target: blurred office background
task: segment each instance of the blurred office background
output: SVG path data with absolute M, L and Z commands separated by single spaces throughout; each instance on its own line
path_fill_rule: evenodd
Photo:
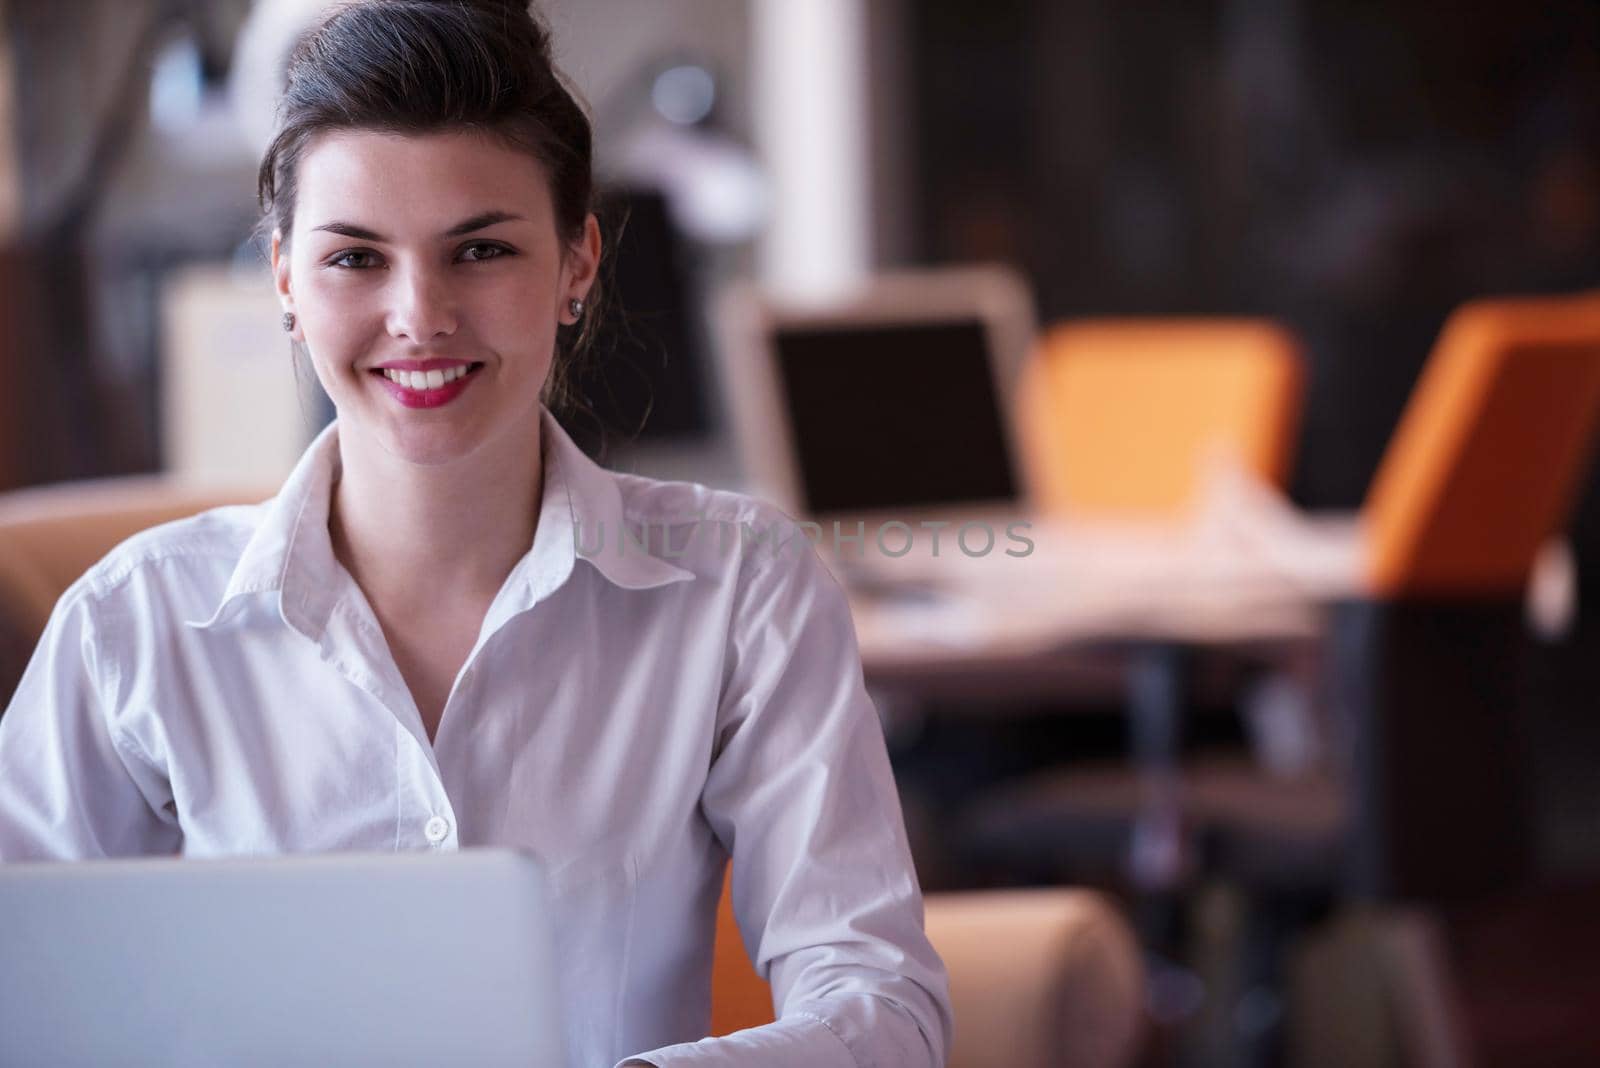
M 1296 338 L 1304 386 L 1283 500 L 1309 515 L 1360 508 L 1447 318 L 1471 300 L 1600 289 L 1600 6 L 1584 3 L 1454 5 L 1358 0 L 546 0 L 559 59 L 595 115 L 620 307 L 586 388 L 596 416 L 573 419 L 573 434 L 616 467 L 743 487 L 713 309 L 717 293 L 746 279 L 796 299 L 824 301 L 880 270 L 983 262 L 1010 265 L 1028 282 L 1036 321 L 1241 319 L 1272 321 Z M 1592 703 L 1600 677 L 1600 495 L 1586 466 L 1553 543 L 1569 605 L 1558 624 L 1519 643 L 1517 734 L 1530 815 L 1511 830 L 1529 855 L 1513 883 L 1479 895 L 1353 895 L 1334 877 L 1278 895 L 1234 870 L 1142 882 L 1096 864 L 1023 865 L 972 828 L 1010 785 L 1054 768 L 1133 763 L 1120 682 L 996 705 L 982 691 L 883 704 L 929 891 L 1082 880 L 1114 896 L 1141 937 L 1147 974 L 1135 1064 L 1585 1064 L 1600 1061 L 1600 927 L 1584 890 L 1600 871 L 1600 722 Z M 313 0 L 8 0 L 0 4 L 0 368 L 0 491 L 164 472 L 200 485 L 272 487 L 332 411 L 291 363 L 255 229 L 255 174 L 284 48 L 320 4 Z M 1260 755 L 1264 722 L 1293 721 L 1328 690 L 1327 659 L 1315 641 L 1265 661 L 1227 657 L 1197 665 L 1181 749 Z M 1078 846 L 1040 830 L 1039 851 Z
M 563 62 L 594 108 L 604 168 L 614 187 L 681 192 L 669 240 L 697 292 L 742 270 L 803 279 L 906 264 L 998 259 L 1023 268 L 1035 289 L 1041 321 L 1086 314 L 1261 314 L 1292 324 L 1307 342 L 1312 380 L 1290 492 L 1307 507 L 1353 507 L 1360 499 L 1438 327 L 1460 301 L 1482 293 L 1551 291 L 1589 284 L 1600 236 L 1597 16 L 1590 4 L 1480 5 L 1445 20 L 1431 4 L 1326 2 L 1115 5 L 1012 0 L 991 4 L 898 0 L 818 5 L 816 41 L 783 25 L 808 20 L 758 2 L 673 0 L 662 4 L 547 4 Z M 69 342 L 86 378 L 55 405 L 113 404 L 117 416 L 77 430 L 62 448 L 7 459 L 8 484 L 161 466 L 167 454 L 159 413 L 163 296 L 187 267 L 255 268 L 253 175 L 270 109 L 272 50 L 315 3 L 285 1 L 254 12 L 256 41 L 239 42 L 253 6 L 247 0 L 47 3 L 9 2 L 5 209 L 13 290 L 40 294 L 13 305 L 10 339 L 38 329 Z M 782 208 L 805 199 L 762 159 L 806 167 L 838 197 L 836 219 L 809 243 L 785 234 Z M 822 130 L 814 159 L 763 116 L 787 106 L 852 109 L 859 126 Z M 697 396 L 682 424 L 718 421 Z M 820 53 L 784 64 L 788 44 Z M 799 81 L 835 87 L 811 101 Z M 787 249 L 802 263 L 772 262 Z

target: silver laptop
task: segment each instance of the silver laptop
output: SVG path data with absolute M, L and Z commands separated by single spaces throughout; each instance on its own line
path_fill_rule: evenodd
M 829 302 L 804 304 L 774 298 L 751 286 L 730 291 L 719 308 L 731 412 L 750 487 L 799 520 L 815 523 L 819 548 L 849 583 L 922 581 L 962 565 L 988 546 L 986 556 L 1021 549 L 1005 532 L 1011 522 L 1033 522 L 1034 505 L 1013 416 L 1017 379 L 1036 332 L 1031 296 L 1026 284 L 1008 268 L 983 266 L 921 270 L 875 276 L 854 292 Z M 865 545 L 834 536 L 865 531 Z M 943 566 L 931 556 L 936 531 Z M 956 544 L 964 524 L 976 524 Z
M 362 1065 L 452 1064 L 537 1066 L 565 1064 L 542 873 L 531 858 L 511 851 L 485 850 L 446 855 L 342 854 L 235 860 L 146 860 L 0 865 L 0 1064 L 61 1065 Z

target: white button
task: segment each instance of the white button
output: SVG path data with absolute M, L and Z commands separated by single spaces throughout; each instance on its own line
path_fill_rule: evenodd
M 443 817 L 435 816 L 427 821 L 424 828 L 424 834 L 430 843 L 437 844 L 443 841 L 449 833 L 449 823 Z

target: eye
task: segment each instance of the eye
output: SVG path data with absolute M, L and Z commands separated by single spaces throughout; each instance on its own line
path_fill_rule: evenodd
M 326 262 L 330 266 L 351 269 L 366 269 L 377 265 L 378 259 L 375 253 L 368 250 L 351 249 L 340 252 Z
M 458 254 L 458 259 L 465 262 L 477 262 L 516 254 L 507 246 L 501 244 L 488 242 L 474 242 L 463 247 Z

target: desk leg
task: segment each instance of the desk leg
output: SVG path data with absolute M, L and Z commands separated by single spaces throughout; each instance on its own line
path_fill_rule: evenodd
M 1173 891 L 1187 874 L 1190 858 L 1184 833 L 1179 764 L 1188 682 L 1189 655 L 1181 646 L 1164 642 L 1137 645 L 1131 652 L 1128 685 L 1128 710 L 1131 751 L 1141 780 L 1142 804 L 1133 828 L 1128 861 L 1132 883 L 1146 892 Z
M 1127 710 L 1131 751 L 1141 786 L 1140 810 L 1133 824 L 1127 860 L 1130 880 L 1135 890 L 1136 921 L 1146 953 L 1148 1007 L 1152 1017 L 1166 1028 L 1178 1028 L 1198 1011 L 1204 999 L 1204 983 L 1185 963 L 1187 936 L 1182 888 L 1191 868 L 1191 853 L 1185 832 L 1180 779 L 1180 759 L 1189 680 L 1189 654 L 1182 646 L 1170 643 L 1144 643 L 1129 649 Z

